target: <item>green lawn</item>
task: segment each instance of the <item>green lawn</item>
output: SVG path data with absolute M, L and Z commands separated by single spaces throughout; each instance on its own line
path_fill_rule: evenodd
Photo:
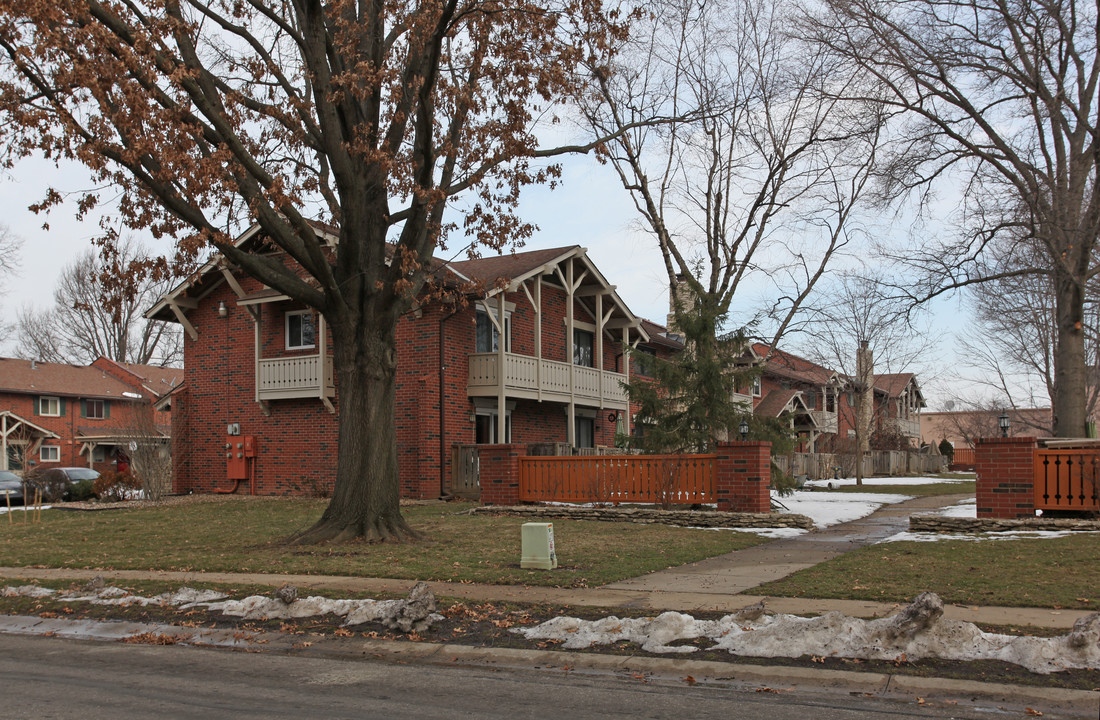
M 1100 609 L 1100 534 L 1076 534 L 1062 538 L 983 541 L 891 542 L 863 548 L 753 590 L 753 594 L 793 597 L 833 598 L 905 602 L 924 590 L 936 592 L 945 602 L 972 605 Z
M 408 545 L 354 543 L 336 546 L 289 547 L 282 540 L 318 519 L 327 501 L 280 498 L 217 498 L 209 501 L 141 509 L 88 512 L 44 510 L 40 524 L 20 524 L 22 513 L 14 513 L 14 523 L 0 515 L 1 564 L 13 566 L 330 574 L 412 579 L 565 586 L 595 586 L 751 546 L 762 542 L 756 535 L 625 523 L 554 520 L 554 532 L 560 568 L 550 572 L 519 569 L 521 518 L 457 514 L 472 505 L 456 503 L 411 506 L 404 509 L 407 520 L 425 539 Z

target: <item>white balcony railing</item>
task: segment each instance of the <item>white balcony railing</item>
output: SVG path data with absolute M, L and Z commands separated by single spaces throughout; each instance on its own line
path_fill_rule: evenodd
M 615 409 L 625 409 L 627 405 L 626 392 L 621 383 L 628 379 L 623 374 L 511 353 L 505 353 L 503 373 L 499 367 L 499 355 L 493 352 L 469 355 L 468 396 L 496 396 L 501 386 L 509 397 L 541 398 L 549 401 L 568 402 L 570 397 L 584 405 Z
M 811 414 L 819 431 L 830 433 L 838 433 L 838 420 L 836 412 L 822 411 L 814 410 Z
M 920 438 L 920 423 L 919 419 L 896 418 L 894 421 L 900 434 L 911 438 Z
M 259 360 L 257 371 L 257 387 L 260 400 L 284 399 L 310 397 L 321 397 L 322 368 L 325 388 L 324 397 L 333 397 L 335 393 L 333 380 L 332 357 L 327 356 L 322 367 L 321 358 L 317 355 L 270 358 Z

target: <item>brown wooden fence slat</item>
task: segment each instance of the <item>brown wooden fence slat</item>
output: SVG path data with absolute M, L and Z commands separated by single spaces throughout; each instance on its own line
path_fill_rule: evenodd
M 1037 509 L 1046 510 L 1100 512 L 1100 499 L 1098 495 L 1100 467 L 1100 451 L 1075 449 L 1060 450 L 1040 448 L 1035 451 L 1034 474 L 1034 504 Z
M 635 455 L 607 455 L 603 456 L 520 457 L 520 476 L 519 499 L 526 502 L 541 501 L 614 504 L 627 503 L 660 503 L 665 499 L 674 504 L 716 503 L 715 482 L 716 455 L 655 456 Z

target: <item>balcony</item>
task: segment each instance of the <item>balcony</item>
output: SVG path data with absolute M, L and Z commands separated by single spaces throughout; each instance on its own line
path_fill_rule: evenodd
M 919 419 L 896 418 L 895 421 L 898 432 L 903 436 L 914 438 L 920 438 L 920 423 Z
M 259 359 L 257 370 L 257 398 L 262 401 L 281 399 L 331 397 L 335 395 L 332 360 L 331 356 L 326 356 L 323 366 L 319 355 L 278 358 Z M 320 391 L 324 377 L 324 394 Z
M 500 355 L 496 353 L 481 353 L 469 355 L 468 397 L 495 397 L 502 386 L 507 397 L 516 398 L 538 399 L 555 402 L 568 402 L 571 398 L 578 404 L 591 407 L 624 410 L 628 407 L 626 392 L 622 385 L 628 378 L 623 374 L 511 353 L 504 353 L 504 370 L 500 370 Z

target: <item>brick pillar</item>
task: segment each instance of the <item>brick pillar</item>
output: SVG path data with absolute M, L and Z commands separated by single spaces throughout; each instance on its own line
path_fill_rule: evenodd
M 500 445 L 479 445 L 479 470 L 480 500 L 483 505 L 515 505 L 519 503 L 519 458 L 526 454 L 526 446 L 522 444 L 504 444 Z
M 716 487 L 718 511 L 751 512 L 769 512 L 771 508 L 769 487 L 771 442 L 747 441 L 741 442 L 719 443 L 717 450 Z
M 1013 437 L 1009 438 L 983 438 L 976 441 L 975 460 L 977 474 L 976 491 L 977 517 L 982 518 L 1003 518 L 1034 517 L 1034 456 L 1037 445 L 1035 437 Z

